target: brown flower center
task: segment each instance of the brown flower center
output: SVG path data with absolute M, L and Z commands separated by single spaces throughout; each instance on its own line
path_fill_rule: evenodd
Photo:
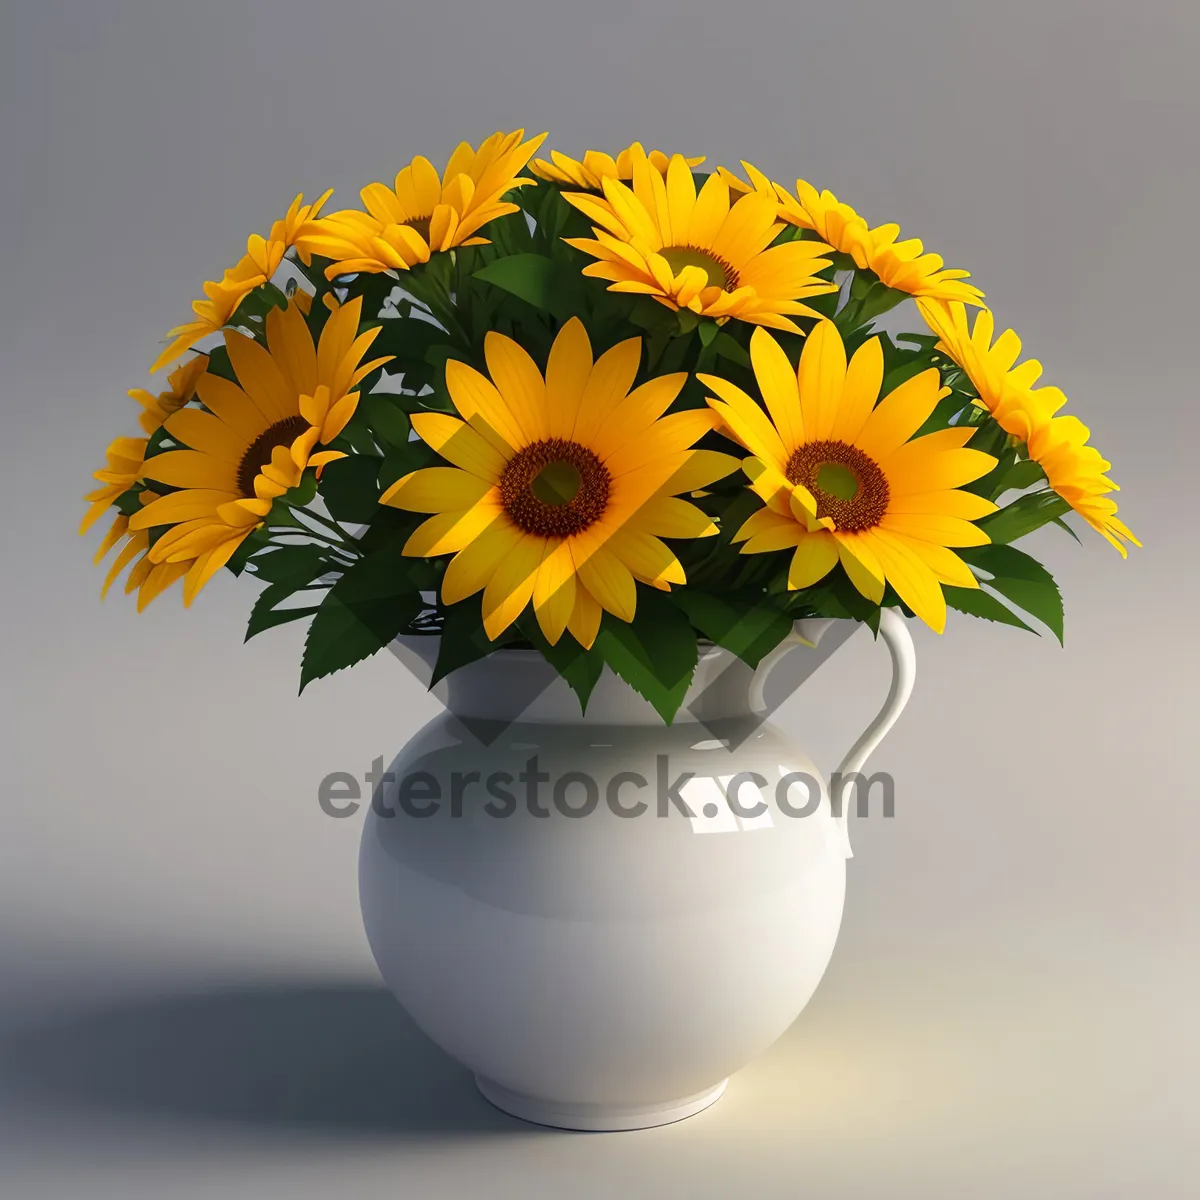
M 593 452 L 572 441 L 555 438 L 536 442 L 519 451 L 509 462 L 499 479 L 501 501 L 506 512 L 519 528 L 534 535 L 568 537 L 589 527 L 604 513 L 608 502 L 611 478 L 608 471 Z
M 421 217 L 414 217 L 405 222 L 405 224 L 416 231 L 428 245 L 429 241 L 432 215 L 428 215 Z
M 685 267 L 696 266 L 705 272 L 709 286 L 717 287 L 727 292 L 733 292 L 738 285 L 738 276 L 736 271 L 728 261 L 715 255 L 710 251 L 691 246 L 677 246 L 662 249 L 660 253 L 667 262 L 672 272 L 676 277 Z
M 868 529 L 879 524 L 887 510 L 889 491 L 886 477 L 878 465 L 858 448 L 841 441 L 817 441 L 797 447 L 786 464 L 785 473 L 790 482 L 805 486 L 817 501 L 817 517 L 832 517 L 837 529 L 852 532 Z
M 310 428 L 309 422 L 301 416 L 295 415 L 274 423 L 265 430 L 252 442 L 240 461 L 237 472 L 237 484 L 243 495 L 250 498 L 255 497 L 254 482 L 263 467 L 271 461 L 273 451 L 280 446 L 289 446 L 302 434 Z

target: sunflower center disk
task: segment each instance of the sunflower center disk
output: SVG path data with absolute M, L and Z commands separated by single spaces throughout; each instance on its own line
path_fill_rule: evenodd
M 536 442 L 519 451 L 510 461 L 500 477 L 499 488 L 502 505 L 513 522 L 525 532 L 539 536 L 567 537 L 585 530 L 604 513 L 609 499 L 610 479 L 608 471 L 593 452 L 574 442 L 555 438 Z
M 429 244 L 431 224 L 431 216 L 424 216 L 410 219 L 406 224 L 417 232 L 427 244 Z
M 272 424 L 252 442 L 240 461 L 237 473 L 237 484 L 243 495 L 249 498 L 255 497 L 254 482 L 263 467 L 271 461 L 273 451 L 280 446 L 289 446 L 311 427 L 303 416 L 295 415 Z
M 673 275 L 678 276 L 685 267 L 692 266 L 698 267 L 706 273 L 709 286 L 716 287 L 726 291 L 734 291 L 737 285 L 737 274 L 729 263 L 707 251 L 688 246 L 663 248 L 660 252 L 672 271 Z
M 889 492 L 886 478 L 877 464 L 859 449 L 842 441 L 819 441 L 800 446 L 791 455 L 784 471 L 790 482 L 805 486 L 817 501 L 817 517 L 832 517 L 837 529 L 848 532 L 862 531 L 878 525 L 887 511 Z

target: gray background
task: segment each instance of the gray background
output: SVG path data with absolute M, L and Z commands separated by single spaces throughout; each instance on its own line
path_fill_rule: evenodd
M 43 0 L 6 6 L 0 29 L 0 340 L 3 368 L 3 814 L 0 818 L 0 1194 L 16 1198 L 360 1195 L 817 1196 L 1180 1198 L 1195 1195 L 1197 1104 L 1197 790 L 1183 750 L 1196 719 L 1196 505 L 1184 477 L 1197 438 L 1195 338 L 1199 8 L 1190 2 L 800 3 L 413 4 L 358 1 L 243 4 Z M 798 1024 L 706 1114 L 669 1129 L 607 1137 L 537 1131 L 492 1111 L 380 992 L 356 915 L 357 820 L 330 820 L 315 803 L 319 778 L 395 752 L 435 706 L 387 655 L 295 697 L 301 632 L 288 628 L 240 645 L 252 588 L 222 575 L 184 615 L 177 590 L 140 616 L 120 594 L 98 603 L 100 576 L 75 532 L 88 480 L 112 435 L 137 429 L 125 389 L 143 384 L 159 338 L 297 191 L 336 186 L 341 203 L 418 152 L 441 160 L 456 141 L 522 125 L 567 151 L 645 143 L 830 187 L 875 221 L 896 220 L 978 281 L 1113 459 L 1125 516 L 1147 545 L 1126 564 L 1094 535 L 1080 548 L 1056 530 L 1035 540 L 1067 597 L 1067 646 L 953 615 L 944 639 L 916 629 L 920 667 L 914 700 L 874 764 L 898 777 L 897 818 L 858 823 L 844 930 L 826 981 Z M 886 684 L 882 651 L 861 634 L 780 715 L 827 768 L 869 716 Z

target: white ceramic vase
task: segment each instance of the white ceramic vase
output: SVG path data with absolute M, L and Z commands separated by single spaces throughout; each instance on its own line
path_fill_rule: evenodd
M 798 621 L 792 636 L 753 672 L 724 650 L 706 649 L 680 712 L 670 728 L 627 684 L 605 672 L 583 716 L 569 688 L 534 651 L 502 651 L 457 670 L 433 689 L 447 708 L 409 741 L 379 785 L 364 824 L 360 857 L 360 899 L 367 937 L 385 982 L 418 1026 L 445 1051 L 473 1071 L 483 1096 L 508 1113 L 545 1125 L 584 1130 L 633 1129 L 668 1123 L 698 1112 L 721 1096 L 729 1076 L 770 1046 L 800 1014 L 826 970 L 840 925 L 849 853 L 845 819 L 808 757 L 763 717 L 770 691 L 791 691 L 859 627 L 851 621 Z M 893 681 L 885 706 L 839 767 L 842 776 L 858 771 L 903 708 L 913 685 L 914 651 L 902 617 L 888 608 L 879 631 L 892 656 Z M 438 648 L 435 638 L 410 638 L 392 649 L 426 683 Z

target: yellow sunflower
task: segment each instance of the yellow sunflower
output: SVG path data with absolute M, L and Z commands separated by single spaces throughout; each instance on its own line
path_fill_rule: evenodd
M 819 582 L 840 562 L 856 589 L 877 604 L 888 582 L 913 612 L 939 633 L 945 628 L 946 606 L 941 586 L 978 587 L 974 574 L 950 548 L 986 544 L 990 539 L 971 522 L 996 510 L 995 504 L 959 488 L 991 470 L 997 459 L 964 446 L 975 430 L 952 428 L 913 438 L 944 393 L 935 368 L 903 383 L 876 404 L 884 370 L 880 339 L 871 338 L 848 360 L 835 324 L 823 320 L 808 336 L 796 371 L 775 339 L 760 329 L 751 338 L 752 365 L 766 408 L 723 378 L 701 374 L 699 378 L 717 397 L 709 400 L 729 431 L 751 452 L 743 465 L 765 507 L 751 516 L 736 533 L 745 554 L 794 548 L 788 579 L 790 589 L 801 589 Z
M 411 419 L 419 436 L 452 465 L 419 469 L 396 482 L 381 499 L 390 506 L 433 515 L 412 534 L 403 552 L 415 556 L 453 554 L 442 581 L 442 599 L 452 605 L 482 590 L 482 616 L 487 637 L 495 640 L 532 602 L 538 625 L 551 644 L 567 629 L 584 648 L 594 644 L 603 610 L 629 622 L 636 612 L 636 579 L 662 590 L 686 581 L 681 564 L 662 538 L 695 538 L 717 532 L 708 515 L 676 494 L 697 490 L 738 468 L 733 456 L 690 447 L 715 424 L 711 412 L 693 409 L 663 416 L 686 380 L 686 372 L 655 378 L 630 391 L 640 364 L 641 339 L 628 339 L 594 359 L 583 323 L 573 317 L 556 336 L 544 375 L 517 342 L 495 332 L 486 335 L 485 354 L 490 379 L 462 362 L 447 362 L 446 385 L 459 416 L 422 412 Z
M 274 500 L 299 483 L 304 470 L 342 456 L 337 450 L 313 451 L 336 438 L 355 411 L 360 394 L 351 390 L 362 378 L 391 357 L 360 361 L 379 333 L 378 327 L 358 335 L 362 299 L 356 298 L 332 312 L 315 347 L 299 302 L 269 312 L 266 322 L 267 348 L 234 330 L 225 332 L 225 343 L 238 384 L 209 373 L 201 377 L 196 390 L 206 410 L 186 408 L 165 420 L 166 431 L 188 448 L 157 454 L 145 462 L 144 477 L 180 489 L 159 497 L 129 519 L 130 532 L 170 524 L 149 549 L 151 563 L 178 563 L 191 559 L 183 590 L 186 605 L 269 513 Z
M 673 156 L 664 177 L 635 146 L 632 155 L 632 187 L 610 177 L 602 180 L 603 198 L 587 193 L 564 193 L 565 198 L 594 222 L 595 239 L 565 239 L 572 245 L 598 260 L 584 268 L 584 274 L 610 280 L 609 291 L 647 294 L 671 309 L 685 309 L 722 321 L 732 318 L 798 333 L 802 332 L 790 317 L 819 315 L 800 300 L 838 290 L 835 284 L 815 276 L 831 262 L 820 256 L 830 248 L 813 239 L 770 246 L 783 227 L 777 220 L 778 206 L 771 197 L 751 192 L 731 203 L 729 185 L 717 175 L 710 176 L 697 194 L 691 170 L 683 156 Z
M 202 338 L 219 331 L 227 324 L 244 298 L 255 288 L 272 279 L 288 249 L 295 245 L 300 227 L 315 218 L 333 191 L 328 189 L 313 205 L 304 205 L 302 195 L 297 195 L 284 218 L 274 222 L 267 238 L 252 234 L 247 243 L 247 252 L 235 266 L 227 271 L 219 282 L 208 281 L 202 286 L 206 299 L 194 301 L 192 306 L 196 319 L 171 330 L 168 336 L 172 339 L 152 366 L 151 374 L 173 361 Z M 297 246 L 301 259 L 307 264 L 310 260 L 309 251 Z
M 106 577 L 101 590 L 101 599 L 105 596 L 114 582 L 129 563 L 133 563 L 124 588 L 125 594 L 138 591 L 137 610 L 142 611 L 153 599 L 186 575 L 192 561 L 154 563 L 148 556 L 150 538 L 148 530 L 129 531 L 129 518 L 118 514 L 101 544 L 93 561 L 98 564 L 115 545 L 123 544 Z M 147 504 L 158 498 L 158 494 L 147 488 L 139 494 L 140 503 Z
M 979 406 L 987 409 L 1006 432 L 1028 443 L 1034 431 L 1046 425 L 1067 400 L 1057 387 L 1033 387 L 1042 374 L 1041 364 L 1033 358 L 1015 366 L 1021 352 L 1022 342 L 1012 329 L 1005 330 L 993 343 L 994 317 L 986 307 L 976 314 L 973 329 L 969 327 L 965 308 L 961 303 L 919 299 L 916 306 L 938 340 L 937 347 L 963 369 L 977 393 Z
M 1111 466 L 1095 448 L 1086 444 L 1090 435 L 1088 428 L 1076 418 L 1068 415 L 1055 417 L 1035 430 L 1028 443 L 1029 456 L 1041 465 L 1051 488 L 1126 558 L 1128 553 L 1122 542 L 1127 541 L 1140 548 L 1141 543 L 1117 516 L 1117 504 L 1106 494 L 1120 489 L 1104 474 Z
M 636 154 L 644 154 L 651 167 L 665 177 L 670 160 L 668 155 L 659 150 L 644 151 L 640 143 L 635 143 L 618 153 L 615 159 L 606 153 L 592 150 L 586 151 L 581 161 L 556 151 L 551 151 L 551 161 L 535 160 L 530 165 L 531 172 L 542 179 L 555 184 L 574 187 L 584 191 L 603 192 L 603 179 L 609 178 L 625 181 L 633 180 L 633 163 Z M 684 159 L 690 168 L 705 162 L 704 156 Z
M 142 389 L 131 389 L 128 394 L 143 406 L 138 421 L 147 437 L 118 437 L 107 448 L 105 467 L 94 473 L 94 478 L 103 485 L 84 497 L 91 504 L 80 525 L 79 534 L 85 533 L 113 502 L 141 478 L 143 459 L 149 435 L 154 433 L 168 416 L 188 403 L 195 393 L 197 381 L 207 368 L 209 358 L 199 354 L 168 376 L 168 388 L 156 396 Z
M 376 181 L 360 192 L 366 212 L 345 209 L 304 225 L 296 244 L 307 252 L 335 260 L 325 273 L 329 279 L 348 273 L 406 270 L 429 259 L 432 254 L 459 246 L 488 244 L 477 232 L 488 222 L 518 210 L 518 206 L 502 199 L 511 189 L 534 182 L 518 176 L 547 134 L 522 142 L 524 129 L 509 134 L 495 133 L 476 150 L 464 142 L 454 151 L 441 178 L 428 158 L 417 157 L 396 176 L 393 189 Z
M 969 271 L 945 268 L 941 256 L 926 252 L 919 239 L 897 240 L 901 229 L 896 223 L 870 228 L 865 219 L 827 190 L 819 193 L 805 181 L 797 179 L 795 195 L 767 177 L 747 162 L 741 163 L 750 181 L 749 186 L 723 167 L 717 170 L 734 191 L 763 194 L 778 201 L 780 219 L 800 228 L 813 231 L 837 251 L 851 256 L 858 268 L 874 272 L 886 286 L 913 295 L 980 305 L 985 294 L 973 285 L 961 282 L 969 277 Z

